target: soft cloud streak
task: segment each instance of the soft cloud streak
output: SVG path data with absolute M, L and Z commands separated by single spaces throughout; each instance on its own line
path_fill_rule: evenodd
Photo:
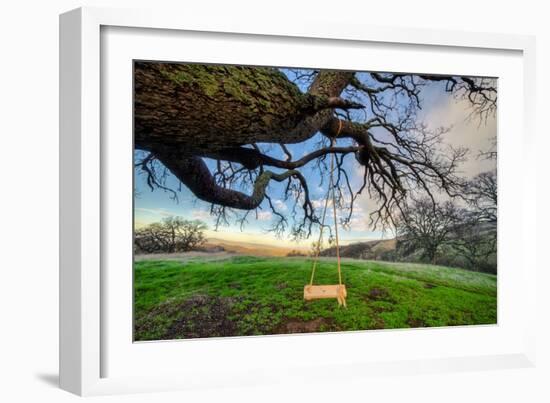
M 477 116 L 470 116 L 471 112 L 471 108 L 467 100 L 457 100 L 451 97 L 438 98 L 438 102 L 427 107 L 422 117 L 431 129 L 435 129 L 441 127 L 450 127 L 450 131 L 444 135 L 444 143 L 456 148 L 461 147 L 467 147 L 470 151 L 468 158 L 461 166 L 462 174 L 469 178 L 486 171 L 496 168 L 496 161 L 476 157 L 480 151 L 488 151 L 492 145 L 492 141 L 497 135 L 497 121 L 496 116 L 488 116 L 487 120 L 479 121 Z

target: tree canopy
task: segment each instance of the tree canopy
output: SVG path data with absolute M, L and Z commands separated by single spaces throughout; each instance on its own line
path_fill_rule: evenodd
M 135 230 L 134 237 L 134 243 L 136 252 L 143 253 L 167 253 L 184 252 L 193 250 L 203 245 L 205 241 L 204 232 L 206 225 L 202 222 L 198 220 L 186 220 L 181 217 L 170 216 L 165 218 L 160 222 L 156 222 Z
M 134 126 L 135 148 L 143 152 L 135 164 L 146 176 L 151 189 L 161 188 L 176 195 L 176 191 L 166 185 L 166 177 L 173 175 L 198 198 L 212 204 L 211 212 L 221 224 L 232 211 L 241 211 L 240 219 L 243 224 L 248 214 L 259 208 L 269 208 L 276 218 L 272 230 L 281 233 L 290 227 L 295 238 L 308 237 L 315 225 L 320 225 L 319 212 L 311 198 L 312 181 L 303 174 L 304 167 L 312 165 L 318 169 L 320 183 L 328 174 L 327 155 L 336 155 L 335 182 L 337 189 L 336 207 L 345 212 L 341 224 L 350 223 L 358 196 L 366 192 L 377 204 L 371 216 L 373 226 L 393 223 L 409 195 L 420 194 L 433 201 L 435 192 L 443 192 L 450 196 L 459 195 L 464 185 L 458 168 L 468 152 L 463 147 L 453 148 L 444 144 L 445 128 L 431 129 L 418 118 L 423 104 L 423 91 L 435 82 L 442 93 L 468 102 L 472 116 L 482 121 L 496 112 L 497 98 L 496 80 L 488 78 L 415 74 L 296 69 L 147 62 L 134 62 Z M 355 158 L 361 169 L 361 182 L 354 185 L 345 166 L 347 158 Z M 291 200 L 295 206 L 290 213 L 281 212 L 274 200 L 277 190 L 284 200 Z M 290 145 L 304 143 L 304 151 L 300 155 L 290 150 Z M 282 184 L 282 189 L 273 187 L 274 183 Z

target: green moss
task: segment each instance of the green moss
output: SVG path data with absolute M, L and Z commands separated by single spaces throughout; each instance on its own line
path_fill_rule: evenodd
M 221 84 L 215 73 L 215 67 L 213 70 L 212 66 L 189 64 L 191 65 L 163 65 L 163 67 L 160 71 L 163 76 L 178 85 L 194 86 L 202 89 L 203 93 L 208 96 L 214 96 L 221 88 Z
M 290 82 L 285 75 L 273 68 L 255 68 L 236 66 L 216 66 L 193 64 L 160 64 L 159 70 L 162 76 L 179 86 L 187 86 L 200 89 L 202 93 L 209 97 L 213 97 L 222 94 L 240 102 L 256 106 L 258 111 L 270 113 L 282 110 L 281 106 L 287 104 L 288 109 L 305 100 L 305 95 L 300 92 L 297 86 Z
M 245 103 L 250 103 L 251 98 L 244 90 L 245 86 L 240 82 L 234 80 L 232 76 L 230 79 L 225 79 L 223 83 L 223 87 L 226 94 L 231 95 L 235 99 Z

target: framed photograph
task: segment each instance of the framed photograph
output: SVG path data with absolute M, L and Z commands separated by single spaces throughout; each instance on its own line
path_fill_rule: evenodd
M 534 82 L 534 43 L 531 37 L 457 32 L 377 28 L 308 21 L 284 25 L 235 20 L 225 21 L 146 11 L 85 8 L 68 12 L 60 17 L 60 165 L 61 241 L 60 286 L 60 382 L 63 389 L 86 395 L 295 381 L 295 375 L 313 380 L 389 374 L 526 367 L 534 361 L 533 324 L 526 312 L 534 312 L 534 256 L 529 250 L 528 235 L 534 231 L 534 201 L 528 191 L 536 179 L 513 167 L 530 158 Z

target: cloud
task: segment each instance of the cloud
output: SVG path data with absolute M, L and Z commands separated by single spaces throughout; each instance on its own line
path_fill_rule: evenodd
M 160 216 L 163 217 L 171 216 L 176 215 L 171 211 L 166 209 L 160 208 L 135 208 L 135 211 L 139 213 L 140 212 L 145 214 L 146 215 Z
M 349 224 L 349 231 L 361 232 L 370 231 L 369 224 L 369 218 L 362 206 L 359 203 L 355 203 L 353 211 Z M 349 210 L 345 211 L 338 211 L 338 218 L 347 218 Z
M 193 219 L 206 221 L 207 219 L 208 221 L 211 217 L 211 215 L 209 211 L 205 210 L 199 210 L 201 209 L 197 210 L 193 210 L 192 215 Z
M 438 98 L 438 102 L 430 105 L 425 108 L 423 119 L 432 130 L 441 127 L 450 128 L 450 131 L 444 135 L 444 143 L 454 147 L 465 147 L 470 150 L 469 159 L 462 164 L 461 169 L 462 173 L 468 177 L 472 177 L 482 172 L 496 168 L 496 162 L 493 160 L 480 159 L 476 158 L 480 151 L 487 151 L 491 146 L 491 142 L 497 135 L 497 123 L 496 116 L 488 116 L 487 121 L 480 122 L 476 115 L 470 118 L 471 110 L 469 101 L 465 100 L 457 100 L 451 97 Z
M 369 227 L 369 218 L 363 215 L 364 214 L 358 215 L 353 214 L 352 219 L 351 218 L 349 225 L 351 231 L 363 232 L 372 230 Z
M 320 207 L 324 206 L 324 200 L 322 199 L 315 199 L 311 200 L 313 207 L 317 209 L 318 208 L 322 208 Z
M 270 211 L 261 211 L 257 213 L 257 219 L 260 221 L 267 221 L 271 220 L 272 216 L 272 212 Z
M 324 208 L 326 201 L 327 203 L 326 199 L 322 198 L 318 198 L 320 199 L 315 199 L 311 200 L 311 202 L 314 208 L 318 209 L 319 208 Z M 327 206 L 327 210 L 328 208 L 330 211 L 332 204 L 332 200 L 329 198 Z
M 275 199 L 273 203 L 275 208 L 279 211 L 287 211 L 288 209 L 288 208 L 284 201 L 279 199 Z

